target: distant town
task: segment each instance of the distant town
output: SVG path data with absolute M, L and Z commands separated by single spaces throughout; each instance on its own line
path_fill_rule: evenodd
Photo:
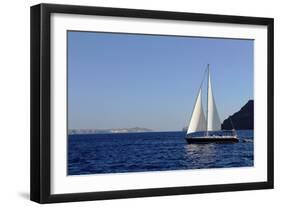
M 72 129 L 68 130 L 68 134 L 94 134 L 111 133 L 129 133 L 146 132 L 152 132 L 153 130 L 145 128 L 135 127 L 133 128 L 121 128 L 103 129 Z

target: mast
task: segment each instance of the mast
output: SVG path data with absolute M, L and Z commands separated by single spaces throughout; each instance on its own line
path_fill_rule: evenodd
M 210 69 L 209 69 L 208 74 L 209 77 L 207 78 L 209 79 L 208 82 L 207 87 L 208 85 L 207 102 L 207 122 L 206 120 L 207 126 L 207 136 L 209 133 L 209 131 L 216 131 L 221 130 L 221 124 L 217 109 L 214 98 L 214 96 L 212 88 L 211 78 L 210 73 Z M 209 65 L 208 67 L 209 68 Z
M 209 81 L 208 81 L 207 88 L 207 103 L 206 118 L 206 136 L 208 136 L 208 106 L 209 102 L 208 104 L 209 89 Z M 208 80 L 209 80 L 209 64 L 207 65 L 208 75 Z

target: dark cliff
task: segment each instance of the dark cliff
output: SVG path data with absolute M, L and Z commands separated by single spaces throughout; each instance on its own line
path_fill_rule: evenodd
M 234 128 L 233 127 L 232 124 L 233 122 L 233 124 L 235 129 L 253 129 L 254 123 L 254 102 L 253 100 L 249 100 L 240 110 L 232 115 L 228 118 L 223 121 L 222 125 L 222 129 L 226 129 L 225 130 Z M 230 122 L 232 121 L 232 123 Z

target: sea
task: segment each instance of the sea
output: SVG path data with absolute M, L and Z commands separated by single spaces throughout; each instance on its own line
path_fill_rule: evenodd
M 225 143 L 189 144 L 184 140 L 185 132 L 181 131 L 177 132 L 155 132 L 133 133 L 90 134 L 74 134 L 68 136 L 68 157 L 67 167 L 68 175 L 81 175 L 90 174 L 113 173 L 138 172 L 156 171 L 179 170 L 215 168 L 248 167 L 254 165 L 254 139 L 252 130 L 238 130 L 239 143 Z

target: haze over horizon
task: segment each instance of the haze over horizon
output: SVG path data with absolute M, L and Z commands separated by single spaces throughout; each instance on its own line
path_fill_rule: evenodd
M 138 127 L 151 129 L 155 131 L 177 131 L 185 127 L 190 118 L 197 93 L 206 65 L 210 64 L 213 91 L 221 122 L 230 115 L 239 110 L 249 99 L 253 99 L 253 40 L 206 38 L 184 37 L 172 36 L 140 35 L 93 32 L 80 32 L 68 31 L 68 123 L 69 129 L 98 129 L 131 128 Z M 206 109 L 206 95 L 203 95 L 203 104 Z M 203 86 L 203 93 L 206 93 L 206 82 Z

